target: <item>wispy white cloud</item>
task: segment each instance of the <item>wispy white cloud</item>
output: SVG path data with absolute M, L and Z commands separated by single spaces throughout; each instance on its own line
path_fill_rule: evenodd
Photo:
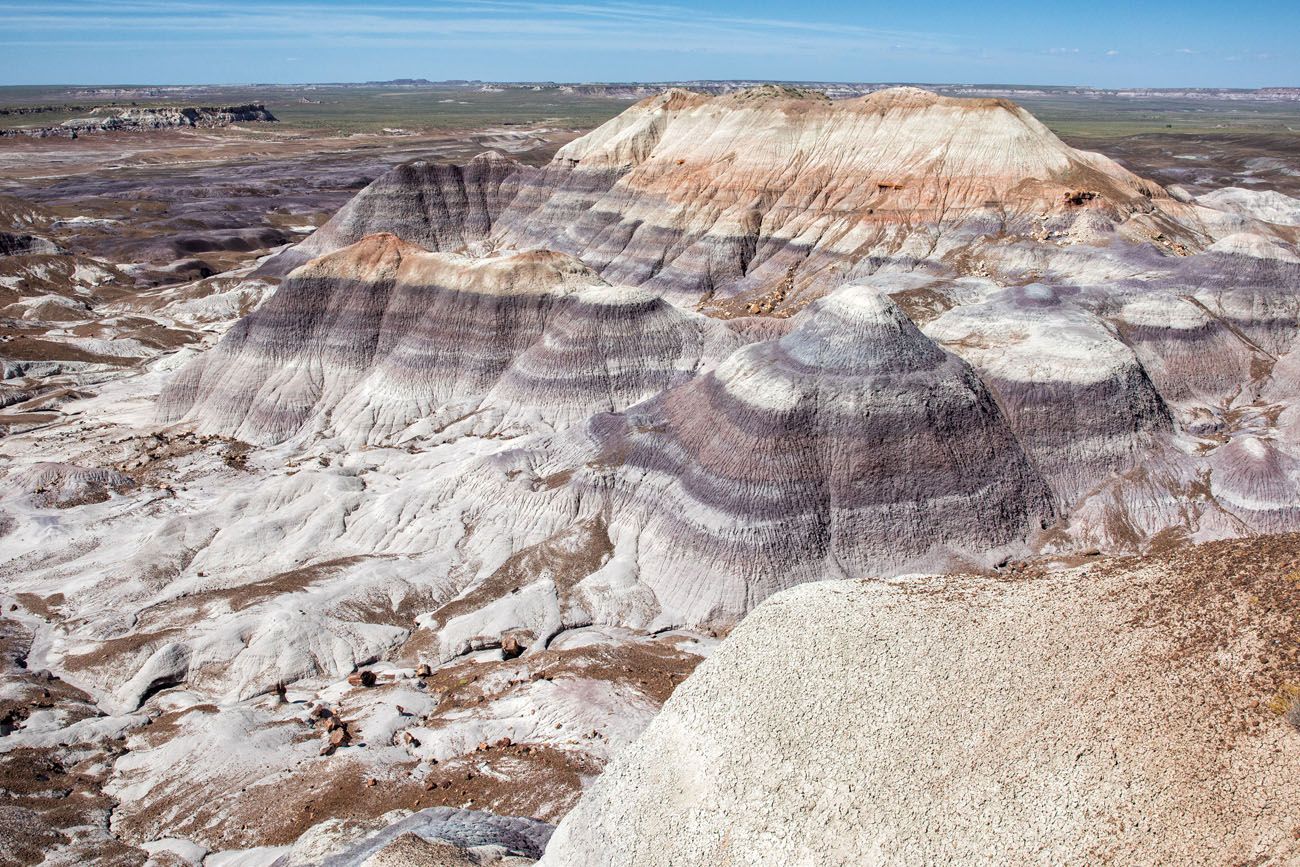
M 5 22 L 0 42 L 57 44 L 88 40 L 137 44 L 168 36 L 240 41 L 297 42 L 328 40 L 358 44 L 389 43 L 406 45 L 455 39 L 460 46 L 478 39 L 500 48 L 512 41 L 607 48 L 661 45 L 686 50 L 769 53 L 778 39 L 783 51 L 802 52 L 885 49 L 948 53 L 960 50 L 962 40 L 952 35 L 891 30 L 803 19 L 757 18 L 708 13 L 673 5 L 627 2 L 603 4 L 533 2 L 529 0 L 466 0 L 454 3 L 378 3 L 362 7 L 279 0 L 253 5 L 197 1 L 165 2 L 158 0 L 125 0 L 114 4 L 109 15 L 102 3 L 85 0 L 54 0 L 34 9 L 30 3 L 0 0 L 0 16 Z
M 498 78 L 522 77 L 608 80 L 772 76 L 813 79 L 950 81 L 955 80 L 1109 84 L 1178 83 L 1189 75 L 1215 85 L 1216 65 L 1229 55 L 1242 60 L 1238 67 L 1269 67 L 1269 77 L 1289 81 L 1298 61 L 1295 46 L 1256 34 L 1257 44 L 1226 47 L 1191 30 L 1179 38 L 1185 48 L 1154 48 L 1127 33 L 1149 32 L 1151 28 L 1075 27 L 1046 6 L 1025 15 L 1037 39 L 1030 41 L 1013 31 L 948 19 L 921 8 L 900 13 L 914 28 L 873 26 L 868 4 L 812 4 L 766 5 L 762 16 L 743 15 L 744 6 L 713 0 L 401 0 L 222 0 L 0 0 L 0 84 L 74 75 L 102 80 L 130 77 L 280 76 L 289 62 L 304 80 L 413 75 Z M 1154 63 L 1195 53 L 1196 62 Z M 1245 82 L 1245 73 L 1222 78 Z

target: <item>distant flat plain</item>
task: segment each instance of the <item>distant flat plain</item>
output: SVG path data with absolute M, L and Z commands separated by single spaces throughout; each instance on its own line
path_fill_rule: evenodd
M 488 124 L 534 124 L 551 121 L 570 126 L 595 126 L 620 112 L 639 97 L 626 95 L 634 86 L 489 85 L 359 85 L 121 86 L 91 88 L 61 85 L 0 87 L 0 109 L 49 105 L 59 110 L 36 114 L 0 115 L 0 128 L 53 125 L 103 105 L 217 105 L 264 101 L 280 120 L 280 129 L 338 133 L 377 132 L 389 127 L 433 132 L 479 127 Z M 1107 138 L 1170 131 L 1179 134 L 1300 134 L 1300 101 L 1246 99 L 1239 96 L 1125 96 L 1106 92 L 1078 93 L 1055 88 L 1017 88 L 1014 97 L 1062 137 Z
M 552 89 L 538 91 L 519 87 L 492 92 L 464 86 L 261 86 L 164 88 L 125 85 L 117 88 L 86 88 L 66 86 L 0 87 L 0 109 L 49 105 L 60 110 L 30 114 L 0 115 L 0 128 L 27 126 L 50 126 L 87 114 L 87 109 L 110 105 L 228 105 L 264 101 L 280 122 L 275 128 L 282 131 L 344 134 L 377 132 L 396 128 L 425 132 L 441 132 L 495 125 L 532 125 L 552 122 L 558 125 L 593 127 L 612 117 L 636 100 L 572 94 Z

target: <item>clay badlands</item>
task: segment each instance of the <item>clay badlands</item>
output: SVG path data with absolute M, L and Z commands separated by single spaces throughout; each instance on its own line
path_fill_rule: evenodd
M 29 351 L 7 356 L 1 551 L 4 599 L 3 857 L 14 863 L 278 864 L 821 865 L 956 863 L 1300 864 L 1300 323 L 1300 200 L 1243 186 L 1202 193 L 1145 179 L 1104 155 L 1072 148 L 1017 104 L 899 87 L 834 102 L 817 92 L 765 85 L 712 96 L 675 88 L 646 99 L 534 165 L 496 149 L 457 163 L 416 158 L 381 174 L 306 238 L 219 275 L 110 298 L 90 328 L 85 296 L 49 289 L 51 268 L 109 268 L 46 248 L 41 214 L 12 208 L 4 313 Z M 47 341 L 79 340 L 79 356 L 42 362 L 18 332 L 38 321 Z

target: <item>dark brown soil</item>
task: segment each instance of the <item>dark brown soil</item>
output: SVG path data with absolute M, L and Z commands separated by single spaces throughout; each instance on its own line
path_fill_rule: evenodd
M 1154 562 L 1165 567 L 1171 579 L 1155 588 L 1152 600 L 1134 617 L 1133 626 L 1155 628 L 1169 636 L 1178 658 L 1206 657 L 1250 648 L 1254 656 L 1233 676 L 1246 678 L 1246 689 L 1257 698 L 1241 712 L 1240 724 L 1249 727 L 1258 722 L 1260 711 L 1279 717 L 1288 715 L 1300 698 L 1300 534 L 1282 534 L 1213 542 L 1192 546 L 1173 547 L 1141 558 L 1122 558 L 1099 564 L 1101 570 L 1120 570 Z
M 117 803 L 101 791 L 110 766 L 121 747 L 115 742 L 102 743 L 61 745 L 50 748 L 17 748 L 0 752 L 0 865 L 35 865 L 57 850 L 67 863 L 91 863 L 113 865 L 138 865 L 144 863 L 146 854 L 110 837 L 108 830 L 109 816 Z M 7 735 L 11 728 L 21 729 L 32 712 L 57 712 L 67 724 L 98 715 L 88 695 L 49 673 L 28 669 L 26 657 L 31 645 L 32 635 L 15 620 L 0 617 L 0 681 L 5 697 L 0 703 L 0 731 Z

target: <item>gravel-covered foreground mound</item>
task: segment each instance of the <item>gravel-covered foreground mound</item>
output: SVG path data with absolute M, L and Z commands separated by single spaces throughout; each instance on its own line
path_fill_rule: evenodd
M 542 864 L 583 865 L 1141 864 L 1297 863 L 1300 858 L 1300 696 L 1297 617 L 1300 600 L 1293 536 L 1209 545 L 1165 557 L 1007 579 L 956 577 L 819 583 L 784 591 L 758 607 L 670 701 L 640 739 L 613 763 L 556 831 Z

